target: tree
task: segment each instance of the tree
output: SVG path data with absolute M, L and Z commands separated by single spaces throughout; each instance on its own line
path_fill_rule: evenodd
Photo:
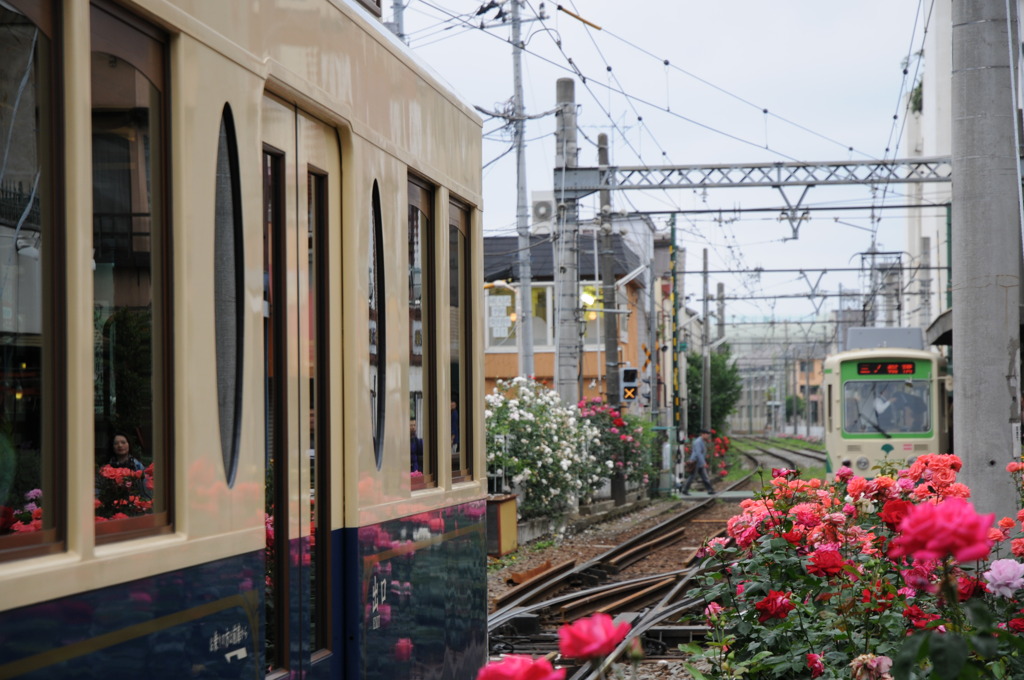
M 786 398 L 786 417 L 787 421 L 791 419 L 795 416 L 803 416 L 805 412 L 805 401 L 802 397 L 795 395 L 791 395 Z
M 742 393 L 742 380 L 737 366 L 731 355 L 731 349 L 728 343 L 723 343 L 717 351 L 711 353 L 711 374 L 710 378 L 711 398 L 711 428 L 719 432 L 724 432 L 727 417 L 733 413 Z M 686 377 L 688 400 L 687 408 L 689 434 L 694 435 L 700 428 L 702 405 L 702 357 L 696 353 L 688 355 L 687 373 Z

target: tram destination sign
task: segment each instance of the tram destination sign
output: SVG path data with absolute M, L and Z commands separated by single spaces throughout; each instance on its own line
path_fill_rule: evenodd
M 915 362 L 911 361 L 878 361 L 876 362 L 858 362 L 857 367 L 857 375 L 913 375 L 916 369 Z

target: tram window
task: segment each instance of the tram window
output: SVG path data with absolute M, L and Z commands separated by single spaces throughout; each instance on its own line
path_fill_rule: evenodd
M 57 386 L 63 340 L 57 313 L 64 308 L 62 267 L 56 267 L 63 230 L 53 204 L 56 173 L 51 160 L 61 155 L 54 149 L 53 96 L 58 84 L 53 81 L 52 17 L 49 3 L 24 3 L 14 0 L 0 4 L 0 129 L 6 132 L 0 136 L 0 269 L 0 561 L 60 549 L 60 526 L 63 521 L 62 493 L 57 483 L 63 469 L 63 446 L 57 425 L 62 409 L 62 389 Z
M 216 346 L 215 350 L 221 451 L 226 479 L 229 486 L 233 485 L 237 466 L 241 419 L 240 414 L 242 389 L 244 294 L 244 259 L 237 146 L 231 108 L 226 105 L 223 112 L 218 142 L 215 194 L 214 237 L 214 293 Z
M 897 380 L 848 381 L 844 385 L 843 393 L 844 411 L 843 431 L 849 433 L 889 434 L 900 433 L 923 433 L 931 430 L 930 399 L 931 386 L 929 380 Z
M 470 224 L 470 213 L 467 206 L 452 200 L 449 210 L 449 317 L 451 325 L 449 347 L 449 387 L 451 468 L 453 480 L 467 479 L 471 476 L 472 451 L 468 448 L 472 439 L 468 430 L 469 420 L 466 406 L 470 401 L 469 357 L 471 325 L 468 317 L 471 311 L 467 293 L 469 289 L 469 263 L 468 236 Z
M 122 538 L 169 524 L 169 427 L 170 417 L 168 324 L 168 257 L 165 189 L 164 40 L 153 28 L 113 8 L 108 11 L 94 5 L 91 11 L 93 47 L 92 84 L 94 338 L 97 538 Z
M 435 292 L 435 256 L 432 188 L 417 179 L 409 179 L 408 262 L 409 348 L 409 375 L 410 417 L 417 421 L 417 431 L 411 434 L 411 441 L 422 440 L 422 454 L 418 459 L 414 454 L 416 446 L 411 446 L 410 463 L 413 489 L 435 486 L 438 476 L 438 443 L 435 431 L 437 409 L 434 370 L 432 363 L 435 328 L 433 323 Z
M 382 463 L 384 425 L 385 421 L 385 376 L 386 363 L 383 359 L 386 355 L 386 317 L 383 306 L 385 298 L 384 278 L 383 233 L 379 185 L 375 179 L 373 186 L 370 219 L 368 294 L 369 358 L 368 362 L 373 449 L 377 470 L 381 469 Z

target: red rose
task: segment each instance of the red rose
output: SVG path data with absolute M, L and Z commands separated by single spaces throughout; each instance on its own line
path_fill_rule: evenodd
M 14 522 L 14 513 L 12 508 L 5 506 L 0 506 L 0 532 L 6 532 L 10 529 Z
M 769 619 L 774 618 L 787 618 L 788 612 L 796 608 L 790 601 L 791 593 L 786 593 L 779 591 L 770 590 L 768 595 L 759 602 L 755 604 L 756 609 L 760 611 L 759 622 L 763 623 Z
M 893 531 L 895 531 L 901 520 L 906 516 L 913 504 L 905 500 L 897 499 L 893 499 L 887 501 L 883 506 L 879 515 L 883 522 Z
M 411 659 L 413 648 L 413 644 L 410 638 L 401 638 L 394 644 L 394 657 L 397 661 L 404 662 L 408 661 Z
M 630 623 L 625 622 L 615 625 L 608 614 L 598 613 L 589 618 L 580 619 L 571 624 L 563 625 L 559 630 L 559 649 L 564 656 L 575 659 L 587 659 L 606 656 L 624 639 L 631 629 Z
M 1007 625 L 1013 631 L 1019 633 L 1024 633 L 1024 618 L 1014 618 L 1009 621 Z
M 825 669 L 820 655 L 813 653 L 807 653 L 806 656 L 808 669 L 811 671 L 811 677 L 816 678 L 823 674 Z
M 845 561 L 840 553 L 834 550 L 823 549 L 815 552 L 811 557 L 810 562 L 807 566 L 808 573 L 819 576 L 824 577 L 835 575 L 842 573 Z

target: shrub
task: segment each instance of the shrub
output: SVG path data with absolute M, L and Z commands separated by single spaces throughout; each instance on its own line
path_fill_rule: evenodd
M 647 422 L 635 416 L 624 414 L 610 405 L 595 397 L 588 400 L 581 400 L 578 405 L 581 414 L 598 432 L 594 453 L 606 478 L 619 473 L 628 481 L 646 485 L 653 470 L 650 452 L 653 446 L 654 434 Z
M 706 598 L 705 618 L 711 630 L 709 647 L 697 651 L 712 667 L 703 677 L 760 679 L 809 677 L 881 680 L 892 678 L 1024 678 L 1024 565 L 1014 558 L 1024 557 L 1024 539 L 1011 537 L 1024 517 L 1003 518 L 993 527 L 994 515 L 979 515 L 967 500 L 971 489 L 955 480 L 962 461 L 954 455 L 927 454 L 903 470 L 887 464 L 871 481 L 854 475 L 849 468 L 841 468 L 833 481 L 801 480 L 794 470 L 776 470 L 764 492 L 742 503 L 743 511 L 728 521 L 728 539 L 714 539 L 705 546 L 706 570 L 692 596 Z M 1019 476 L 1024 465 L 1012 462 L 1007 471 Z
M 494 391 L 485 397 L 486 448 L 489 472 L 511 480 L 519 496 L 517 505 L 520 518 L 551 516 L 564 512 L 573 498 L 585 498 L 603 483 L 605 474 L 600 467 L 594 452 L 598 436 L 597 430 L 581 416 L 577 407 L 564 405 L 556 392 L 533 380 L 518 377 L 508 381 L 499 381 Z

